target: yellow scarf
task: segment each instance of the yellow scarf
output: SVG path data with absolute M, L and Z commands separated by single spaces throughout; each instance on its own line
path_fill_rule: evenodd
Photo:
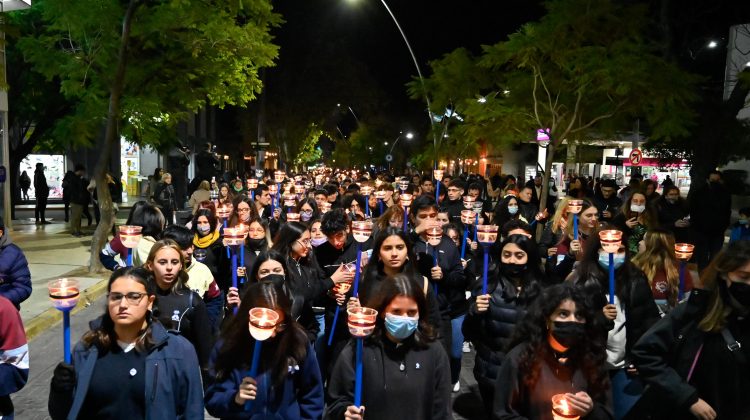
M 206 237 L 201 237 L 197 234 L 195 234 L 193 242 L 194 245 L 199 248 L 204 249 L 208 247 L 216 241 L 220 236 L 220 231 L 217 229 L 210 234 L 205 236 Z

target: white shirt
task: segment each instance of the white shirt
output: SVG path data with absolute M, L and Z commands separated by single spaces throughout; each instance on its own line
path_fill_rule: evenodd
M 617 314 L 614 323 L 614 328 L 608 332 L 607 349 L 606 347 L 607 357 L 607 369 L 615 369 L 624 367 L 625 363 L 626 343 L 626 328 L 625 324 L 626 320 L 625 314 L 619 299 L 616 295 L 615 297 L 615 305 L 617 310 Z M 609 295 L 607 294 L 607 300 L 609 303 Z

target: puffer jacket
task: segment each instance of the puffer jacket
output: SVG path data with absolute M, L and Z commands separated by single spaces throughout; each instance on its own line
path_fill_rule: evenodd
M 20 248 L 11 242 L 11 239 L 7 232 L 0 237 L 0 295 L 6 298 L 12 302 L 16 308 L 20 308 L 20 303 L 27 299 L 30 295 L 32 291 L 32 286 L 28 264 L 24 254 Z

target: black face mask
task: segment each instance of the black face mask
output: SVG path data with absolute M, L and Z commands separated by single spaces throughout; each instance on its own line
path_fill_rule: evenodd
M 525 273 L 527 266 L 523 264 L 501 263 L 500 268 L 501 274 L 506 277 L 517 277 Z
M 576 322 L 568 322 L 554 321 L 554 326 L 551 331 L 552 336 L 562 345 L 569 348 L 576 346 L 577 343 L 585 338 L 585 324 Z
M 283 289 L 283 287 L 285 280 L 285 276 L 280 274 L 270 274 L 259 280 L 262 282 L 269 282 L 273 284 L 275 286 Z
M 248 238 L 247 240 L 247 244 L 249 249 L 254 251 L 259 250 L 263 248 L 265 248 L 266 243 L 266 239 L 264 238 L 260 239 L 256 239 Z
M 750 285 L 743 283 L 736 282 L 732 282 L 728 290 L 729 294 L 740 304 L 746 308 L 750 308 Z

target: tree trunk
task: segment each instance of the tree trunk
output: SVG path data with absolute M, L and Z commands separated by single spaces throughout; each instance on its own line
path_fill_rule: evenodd
M 554 159 L 555 141 L 550 134 L 550 141 L 547 147 L 547 153 L 546 157 L 541 191 L 539 199 L 539 211 L 543 211 L 547 207 L 547 203 L 549 190 L 549 181 L 551 174 L 551 170 Z M 544 223 L 537 223 L 536 234 L 536 238 L 537 242 L 541 240 L 541 237 L 544 230 Z
M 103 148 L 100 152 L 94 173 L 96 183 L 98 203 L 100 210 L 101 218 L 93 237 L 90 253 L 89 271 L 93 273 L 101 271 L 103 267 L 99 260 L 99 253 L 108 239 L 108 235 L 114 223 L 113 203 L 105 177 L 105 173 L 110 161 L 112 148 L 117 140 L 118 127 L 120 118 L 120 101 L 124 89 L 126 66 L 127 50 L 132 19 L 139 2 L 138 0 L 130 0 L 123 19 L 121 42 L 119 49 L 116 73 L 111 87 L 108 113 Z

